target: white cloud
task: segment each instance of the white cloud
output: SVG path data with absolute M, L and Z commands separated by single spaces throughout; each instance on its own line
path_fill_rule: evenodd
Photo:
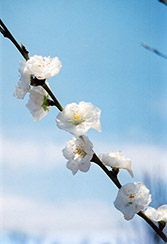
M 167 150 L 163 148 L 153 145 L 125 145 L 123 148 L 124 151 L 127 152 L 128 156 L 132 159 L 133 166 L 136 171 L 142 171 L 142 173 L 145 171 L 149 172 L 151 171 L 155 171 L 158 169 L 159 169 L 159 173 L 161 172 L 164 177 L 163 172 L 167 170 Z
M 58 142 L 54 144 L 55 143 L 49 142 L 45 142 L 38 140 L 22 140 L 0 139 L 1 157 L 0 161 L 3 162 L 12 168 L 23 167 L 29 167 L 33 168 L 42 169 L 52 168 L 54 167 L 61 166 L 62 160 L 64 160 L 64 157 L 62 155 L 62 150 L 64 147 L 63 143 Z
M 119 222 L 121 218 L 122 226 L 126 228 L 122 232 L 123 236 L 127 228 L 132 228 L 130 222 L 124 222 L 122 215 L 118 215 L 112 205 L 107 204 L 103 202 L 91 201 L 80 201 L 67 203 L 63 205 L 59 206 L 47 203 L 43 203 L 21 197 L 9 195 L 4 195 L 0 197 L 1 208 L 0 213 L 0 225 L 3 231 L 18 230 L 33 235 L 38 235 L 45 236 L 49 237 L 54 236 L 62 238 L 70 236 L 77 236 L 81 238 L 88 236 L 92 236 L 100 234 L 101 238 L 105 236 L 113 239 L 118 233 L 120 227 Z

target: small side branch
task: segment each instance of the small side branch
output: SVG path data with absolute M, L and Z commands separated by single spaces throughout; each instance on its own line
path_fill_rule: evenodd
M 167 55 L 166 55 L 162 53 L 158 50 L 149 46 L 145 43 L 141 43 L 142 46 L 146 49 L 152 52 L 153 52 L 158 55 L 166 59 L 167 59 Z

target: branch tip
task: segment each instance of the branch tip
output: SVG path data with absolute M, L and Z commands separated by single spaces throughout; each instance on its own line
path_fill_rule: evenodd
M 167 55 L 166 55 L 162 53 L 158 50 L 155 48 L 150 47 L 150 46 L 143 42 L 140 44 L 146 49 L 152 52 L 153 52 L 159 56 L 164 58 L 167 59 Z

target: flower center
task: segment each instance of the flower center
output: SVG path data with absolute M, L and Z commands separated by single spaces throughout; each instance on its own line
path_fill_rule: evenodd
M 167 214 L 167 209 L 157 209 L 164 214 L 164 213 Z
M 83 119 L 81 114 L 77 112 L 75 112 L 74 114 L 73 112 L 72 120 L 73 118 L 72 123 L 73 124 L 76 126 L 82 123 L 83 121 L 84 123 L 84 119 Z
M 76 119 L 80 119 L 81 117 L 81 115 L 77 113 L 74 113 L 73 118 Z
M 84 150 L 83 151 L 81 147 L 80 149 L 79 145 L 77 148 L 76 146 L 76 149 L 74 153 L 78 155 L 79 155 L 84 158 L 87 154 Z
M 135 198 L 136 197 L 132 194 L 130 194 L 129 197 L 131 199 Z

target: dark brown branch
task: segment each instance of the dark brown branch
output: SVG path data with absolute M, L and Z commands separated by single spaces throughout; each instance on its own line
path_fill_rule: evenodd
M 48 93 L 53 100 L 55 105 L 59 110 L 59 111 L 63 111 L 63 108 L 57 99 L 54 95 L 51 90 L 45 82 L 42 86 Z
M 137 214 L 146 221 L 154 230 L 163 240 L 165 242 L 167 242 L 167 236 L 160 230 L 161 229 L 157 227 L 151 220 L 152 219 L 150 219 L 141 211 Z
M 158 0 L 161 2 L 165 4 L 166 6 L 167 4 L 167 0 Z
M 15 46 L 26 60 L 28 60 L 29 59 L 28 52 L 24 46 L 21 44 L 20 46 L 18 43 L 9 31 L 5 25 L 0 18 L 0 31 L 3 35 L 4 37 L 9 39 Z
M 108 170 L 106 167 L 97 156 L 94 152 L 93 156 L 94 157 L 90 160 L 100 166 L 103 170 L 113 182 L 116 186 L 120 189 L 122 185 L 120 183 L 118 179 L 116 174 L 113 172 Z
M 46 107 L 47 106 L 56 106 L 54 101 L 49 99 L 47 99 Z

